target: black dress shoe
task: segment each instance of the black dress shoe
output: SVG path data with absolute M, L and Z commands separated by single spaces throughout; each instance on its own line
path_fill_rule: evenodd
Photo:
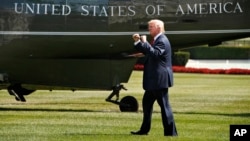
M 137 132 L 131 131 L 131 134 L 134 135 L 147 135 L 147 133 L 146 132 L 138 131 Z

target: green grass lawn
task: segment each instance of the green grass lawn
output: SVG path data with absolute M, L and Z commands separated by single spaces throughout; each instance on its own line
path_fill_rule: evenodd
M 179 135 L 178 137 L 164 137 L 159 105 L 155 102 L 151 130 L 148 136 L 134 136 L 130 135 L 130 131 L 134 131 L 139 129 L 142 119 L 142 113 L 141 102 L 143 91 L 141 86 L 142 80 L 142 72 L 138 71 L 134 71 L 129 82 L 125 85 L 128 91 L 121 91 L 121 97 L 128 95 L 132 95 L 137 97 L 139 104 L 139 113 L 121 113 L 118 106 L 110 103 L 105 102 L 105 98 L 110 94 L 110 91 L 78 91 L 74 92 L 68 91 L 36 91 L 34 94 L 27 96 L 27 103 L 22 103 L 16 102 L 13 97 L 8 95 L 6 90 L 0 91 L 0 141 L 56 141 L 65 140 L 69 141 L 90 140 L 106 141 L 117 140 L 132 141 L 149 140 L 156 141 L 160 140 L 183 141 L 229 141 L 229 124 L 250 124 L 250 75 L 219 75 L 174 73 L 175 83 L 174 87 L 170 88 L 170 100 L 174 114 Z

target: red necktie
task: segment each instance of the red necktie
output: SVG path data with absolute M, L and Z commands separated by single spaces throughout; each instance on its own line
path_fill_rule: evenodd
M 153 45 L 154 44 L 154 40 L 155 39 L 151 40 L 150 44 Z

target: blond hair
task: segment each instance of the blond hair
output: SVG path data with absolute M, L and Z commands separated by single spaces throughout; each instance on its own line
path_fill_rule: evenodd
M 147 23 L 149 24 L 153 24 L 158 28 L 160 28 L 160 32 L 163 32 L 161 33 L 165 32 L 164 23 L 164 22 L 158 19 L 155 19 L 151 20 Z

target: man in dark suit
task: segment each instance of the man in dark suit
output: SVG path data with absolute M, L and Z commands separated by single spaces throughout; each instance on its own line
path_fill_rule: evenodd
M 173 113 L 169 102 L 168 93 L 168 88 L 173 85 L 173 77 L 171 57 L 171 47 L 168 38 L 164 34 L 165 30 L 164 27 L 164 23 L 160 20 L 156 19 L 148 22 L 148 29 L 153 39 L 154 37 L 154 41 L 151 45 L 146 39 L 146 36 L 141 36 L 138 34 L 133 34 L 134 44 L 135 48 L 139 51 L 145 55 L 145 59 L 143 77 L 143 88 L 145 91 L 142 102 L 143 110 L 143 121 L 140 130 L 135 132 L 132 131 L 131 134 L 136 135 L 147 135 L 150 130 L 151 126 L 151 121 L 153 109 L 153 105 L 156 100 L 161 108 L 162 121 L 164 129 L 164 136 L 177 136 L 177 132 L 174 119 Z

